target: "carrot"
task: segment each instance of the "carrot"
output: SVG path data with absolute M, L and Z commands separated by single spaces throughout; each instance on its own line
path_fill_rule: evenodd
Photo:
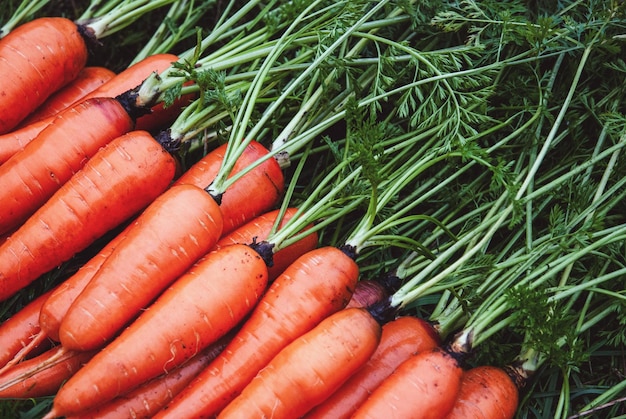
M 64 87 L 53 94 L 41 105 L 21 122 L 19 126 L 23 127 L 29 124 L 55 115 L 80 100 L 84 98 L 91 92 L 117 75 L 111 70 L 105 67 L 97 66 L 89 66 L 82 69 L 76 78 Z
M 0 190 L 0 200 L 3 204 L 0 208 L 0 233 L 16 227 L 31 215 L 44 203 L 66 182 L 104 145 L 132 129 L 133 121 L 121 104 L 114 99 L 101 98 L 83 102 L 57 115 L 54 122 L 41 132 L 27 147 L 0 166 L 0 183 L 4 186 Z
M 0 376 L 0 398 L 34 398 L 54 395 L 65 381 L 75 373 L 94 355 L 95 351 L 88 352 L 68 351 L 60 346 L 56 346 L 38 356 L 22 362 L 18 364 Z
M 130 227 L 129 225 L 126 229 L 117 235 L 110 241 L 95 255 L 86 262 L 79 270 L 56 287 L 44 302 L 39 311 L 39 325 L 42 333 L 54 341 L 59 342 L 59 331 L 60 325 L 70 306 L 76 298 L 82 291 L 93 277 L 100 267 L 121 241 L 122 241 Z
M 117 138 L 101 150 L 85 164 L 82 170 L 74 176 L 30 218 L 0 246 L 0 301 L 6 299 L 43 274 L 87 247 L 97 238 L 120 224 L 156 198 L 169 184 L 174 176 L 176 165 L 174 158 L 145 131 L 134 131 Z
M 382 301 L 387 298 L 397 290 L 399 278 L 394 275 L 384 275 L 383 277 L 375 279 L 361 279 L 357 284 L 351 299 L 345 308 L 354 307 L 358 307 L 367 308 L 380 301 Z
M 430 325 L 423 320 L 410 316 L 404 316 L 383 324 L 381 340 L 375 352 L 365 365 L 354 374 L 336 391 L 328 398 L 309 412 L 304 417 L 308 419 L 317 418 L 330 418 L 334 419 L 349 418 L 354 412 L 381 383 L 386 378 L 391 374 L 396 367 L 415 353 L 435 348 L 440 344 L 439 339 Z
M 281 169 L 275 159 L 270 158 L 246 174 L 227 189 L 219 201 L 223 216 L 224 223 L 223 232 L 227 233 L 271 208 L 279 202 L 284 188 L 284 177 Z M 202 158 L 190 168 L 177 180 L 174 184 L 191 184 L 202 187 L 207 187 L 215 178 L 221 165 L 228 144 L 224 144 Z M 256 141 L 251 141 L 237 161 L 230 174 L 232 176 L 241 171 L 252 163 L 268 154 L 268 150 Z M 254 190 L 254 196 L 249 192 Z
M 114 419 L 123 417 L 151 419 L 155 414 L 175 396 L 221 352 L 231 337 L 229 333 L 180 366 L 173 370 L 149 381 L 133 390 L 97 408 L 79 413 L 74 416 L 67 416 L 66 419 Z
M 459 392 L 462 369 L 455 358 L 444 349 L 438 347 L 431 350 L 417 353 L 399 365 L 389 377 L 383 381 L 380 385 L 356 411 L 352 417 L 356 419 L 369 418 L 397 418 L 401 419 L 422 418 L 445 418 L 446 414 L 451 410 Z
M 332 394 L 341 384 L 364 364 L 374 352 L 379 342 L 381 334 L 381 327 L 377 320 L 364 309 L 350 308 L 337 312 L 323 320 L 313 329 L 295 340 L 278 353 L 255 377 L 243 390 L 217 417 L 222 419 L 229 418 L 276 417 L 293 418 L 300 417 L 313 406 L 321 402 Z
M 178 366 L 223 336 L 244 318 L 258 301 L 267 284 L 267 269 L 262 258 L 248 246 L 235 244 L 210 252 L 175 282 L 127 328 L 115 339 L 101 350 L 61 388 L 55 397 L 51 411 L 46 415 L 46 419 L 75 414 L 105 403 L 153 378 Z
M 224 236 L 217 242 L 216 247 L 220 247 L 236 243 L 243 244 L 248 244 L 254 241 L 262 241 L 268 238 L 275 222 L 280 215 L 281 211 L 280 209 L 270 211 L 258 216 L 247 223 Z M 317 247 L 318 235 L 316 232 L 312 232 L 293 243 L 279 250 L 273 254 L 272 266 L 268 266 L 268 276 L 271 283 L 290 265 L 299 257 Z M 278 227 L 279 229 L 296 214 L 297 208 L 287 208 L 282 216 L 281 221 Z
M 16 126 L 47 99 L 53 93 L 76 78 L 87 62 L 88 50 L 77 25 L 69 19 L 58 17 L 43 17 L 21 24 L 0 40 L 0 72 L 5 80 L 0 89 L 0 133 L 6 133 Z
M 114 77 L 91 92 L 81 99 L 70 105 L 74 106 L 83 101 L 96 98 L 113 98 L 135 87 L 139 84 L 153 72 L 161 71 L 169 66 L 172 62 L 177 60 L 177 56 L 172 54 L 154 54 L 122 71 Z M 55 114 L 41 120 L 29 124 L 0 136 L 0 164 L 5 162 L 13 155 L 25 148 L 27 144 L 34 140 L 39 134 L 55 120 Z M 138 116 L 137 121 L 141 120 L 148 115 Z M 141 129 L 140 125 L 136 125 L 135 129 Z M 144 124 L 144 128 L 153 128 Z M 169 108 L 176 109 L 176 105 Z M 159 115 L 150 117 L 155 119 Z M 178 105 L 182 101 L 176 101 Z
M 288 267 L 271 285 L 257 306 L 227 347 L 202 373 L 161 412 L 155 418 L 209 417 L 217 413 L 236 397 L 261 369 L 286 346 L 301 335 L 309 331 L 331 314 L 343 308 L 350 298 L 358 277 L 358 268 L 355 262 L 338 248 L 324 247 L 307 252 Z
M 40 310 L 46 300 L 53 291 L 48 291 L 33 300 L 22 308 L 14 315 L 0 324 L 0 372 L 9 363 L 13 360 L 19 361 L 25 354 L 21 351 L 27 351 L 26 354 L 35 347 L 42 343 L 41 340 L 34 341 L 34 337 L 38 337 L 40 330 L 40 326 L 38 321 Z
M 69 349 L 89 350 L 101 347 L 113 337 L 170 284 L 186 271 L 191 265 L 214 247 L 222 232 L 222 217 L 218 205 L 206 191 L 193 185 L 178 185 L 170 188 L 152 202 L 139 216 L 122 240 L 112 252 L 70 307 L 60 325 L 59 336 L 61 344 Z
M 492 366 L 476 366 L 464 372 L 461 381 L 460 391 L 452 409 L 445 419 L 459 418 L 466 419 L 478 418 L 485 419 L 506 419 L 514 417 L 518 406 L 519 397 L 517 387 L 512 379 L 503 369 Z

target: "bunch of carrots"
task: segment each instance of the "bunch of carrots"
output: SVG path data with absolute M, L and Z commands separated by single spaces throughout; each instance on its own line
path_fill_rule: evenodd
M 94 0 L 82 10 L 57 14 L 42 0 L 20 3 L 0 28 L 0 74 L 8 81 L 0 87 L 0 395 L 0 409 L 46 419 L 66 418 L 515 418 L 536 414 L 534 396 L 548 386 L 559 396 L 544 417 L 583 415 L 615 407 L 624 382 L 607 380 L 603 395 L 578 401 L 570 385 L 587 354 L 599 348 L 585 343 L 600 336 L 608 345 L 625 340 L 611 327 L 622 322 L 625 232 L 623 155 L 626 128 L 614 75 L 624 69 L 617 52 L 624 6 L 612 3 L 606 14 L 578 14 L 580 5 L 561 6 L 558 21 L 541 20 L 516 3 L 505 10 L 479 2 L 331 1 Z M 101 50 L 115 51 L 114 35 L 129 37 L 143 23 L 147 37 L 120 69 L 94 64 Z M 593 81 L 599 56 L 608 62 L 601 70 L 608 86 Z M 542 382 L 542 373 L 558 370 L 559 381 Z

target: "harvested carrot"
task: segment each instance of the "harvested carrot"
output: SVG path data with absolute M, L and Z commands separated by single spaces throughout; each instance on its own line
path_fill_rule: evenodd
M 169 66 L 172 62 L 177 60 L 177 56 L 170 54 L 156 54 L 136 63 L 122 71 L 110 80 L 69 106 L 74 106 L 83 101 L 96 98 L 113 98 L 137 86 L 153 72 L 161 71 Z M 34 140 L 42 131 L 54 121 L 56 114 L 29 124 L 0 136 L 0 163 L 4 163 L 13 155 L 25 148 L 27 144 Z M 145 115 L 137 117 L 137 121 L 147 117 L 149 121 L 155 118 L 162 118 L 159 123 L 165 123 L 171 116 L 163 118 L 155 112 L 154 116 Z M 173 112 L 183 103 L 183 99 L 176 101 L 174 105 L 168 108 L 168 112 Z M 151 129 L 155 127 L 149 124 L 143 124 L 143 129 Z M 137 124 L 134 129 L 141 129 L 141 124 Z
M 0 182 L 3 186 L 0 191 L 0 232 L 8 231 L 20 225 L 44 203 L 66 182 L 104 145 L 132 129 L 133 122 L 127 111 L 114 99 L 101 98 L 86 101 L 59 114 L 52 123 L 25 148 L 0 166 Z
M 276 417 L 291 418 L 299 417 L 331 395 L 334 391 L 363 365 L 375 351 L 381 337 L 381 325 L 366 309 L 350 308 L 335 313 L 325 319 L 310 331 L 296 339 L 277 354 L 254 378 L 243 390 L 217 417 L 221 419 L 230 418 Z
M 60 325 L 68 310 L 71 305 L 93 277 L 100 267 L 117 246 L 124 238 L 130 226 L 110 240 L 96 255 L 95 255 L 84 264 L 79 270 L 56 287 L 42 305 L 39 314 L 39 325 L 41 329 L 41 333 L 45 334 L 48 338 L 58 342 L 60 341 L 59 334 Z
M 236 397 L 261 369 L 286 346 L 301 335 L 309 331 L 325 318 L 344 307 L 350 298 L 358 277 L 358 268 L 355 262 L 338 248 L 324 247 L 306 253 L 289 266 L 271 285 L 257 306 L 224 351 L 176 398 L 155 418 L 210 417 L 217 413 Z
M 399 278 L 394 276 L 384 276 L 377 279 L 362 279 L 357 283 L 352 298 L 345 308 L 354 307 L 358 307 L 367 308 L 387 298 L 397 290 Z
M 275 222 L 280 214 L 280 210 L 276 209 L 262 214 L 224 236 L 218 241 L 216 246 L 219 247 L 237 243 L 242 244 L 248 244 L 254 241 L 262 241 L 267 239 Z M 268 266 L 268 276 L 271 283 L 290 265 L 301 256 L 317 247 L 318 237 L 317 232 L 312 232 L 292 244 L 281 249 L 273 254 L 272 266 Z M 287 208 L 278 227 L 279 229 L 294 216 L 297 210 L 296 208 Z
M 54 395 L 65 381 L 75 373 L 94 355 L 95 351 L 86 352 L 68 351 L 60 346 L 56 346 L 38 356 L 17 364 L 0 376 L 0 398 L 34 398 Z
M 70 20 L 60 17 L 44 17 L 21 24 L 0 40 L 0 72 L 5 80 L 0 89 L 0 133 L 6 133 L 15 127 L 26 117 L 45 101 L 50 95 L 76 78 L 87 62 L 88 52 L 86 45 L 77 25 Z
M 221 198 L 220 205 L 224 219 L 224 233 L 228 233 L 239 226 L 268 210 L 278 203 L 284 189 L 284 177 L 281 169 L 275 159 L 271 158 L 249 172 L 228 188 Z M 207 187 L 215 178 L 218 172 L 228 144 L 224 144 L 205 156 L 190 168 L 178 179 L 174 184 L 191 184 L 201 187 Z M 238 159 L 230 175 L 231 176 L 241 171 L 257 160 L 268 154 L 268 150 L 256 141 L 251 141 L 249 145 Z M 253 196 L 249 191 L 254 191 Z
M 152 202 L 138 217 L 125 234 L 125 238 L 115 248 L 70 307 L 60 325 L 59 336 L 62 345 L 73 350 L 89 350 L 101 347 L 112 338 L 158 296 L 162 291 L 187 270 L 190 266 L 214 247 L 222 232 L 222 215 L 216 202 L 205 190 L 192 185 L 178 185 L 170 188 Z
M 434 330 L 426 321 L 410 316 L 404 316 L 383 324 L 381 340 L 375 352 L 365 365 L 354 374 L 336 391 L 328 398 L 309 412 L 304 417 L 308 419 L 326 418 L 333 419 L 349 418 L 376 388 L 404 361 L 414 354 L 423 351 L 433 349 L 440 344 L 439 339 Z
M 31 217 L 0 246 L 0 301 L 8 298 L 43 274 L 92 244 L 94 240 L 126 220 L 153 201 L 170 184 L 176 169 L 175 159 L 145 131 L 134 131 L 117 138 L 97 153 L 85 165 L 82 170 L 73 177 Z
M 59 390 L 47 418 L 76 414 L 105 403 L 163 373 L 172 370 L 223 336 L 240 322 L 249 313 L 263 293 L 267 284 L 267 269 L 262 258 L 248 246 L 235 244 L 221 248 L 206 255 L 174 283 L 126 329 L 115 339 L 101 350 Z
M 111 79 L 116 76 L 115 72 L 105 67 L 97 66 L 89 66 L 82 69 L 76 78 L 64 87 L 53 94 L 40 106 L 23 120 L 19 126 L 23 127 L 29 124 L 55 115 L 67 108 L 76 102 L 83 99 L 90 93 Z
M 9 363 L 13 360 L 18 361 L 24 356 L 19 353 L 25 350 L 29 352 L 37 346 L 42 343 L 41 338 L 34 342 L 34 337 L 38 337 L 41 329 L 38 321 L 40 310 L 44 303 L 53 291 L 48 291 L 33 300 L 22 308 L 14 315 L 0 324 L 0 372 Z
M 492 366 L 477 366 L 465 371 L 461 380 L 460 391 L 452 409 L 445 419 L 509 419 L 514 417 L 517 410 L 519 399 L 518 390 L 513 380 L 503 369 Z
M 378 419 L 382 417 L 403 419 L 420 418 L 426 419 L 437 418 L 444 418 L 452 408 L 459 392 L 461 377 L 463 371 L 454 357 L 444 349 L 438 347 L 431 350 L 421 352 L 414 355 L 399 365 L 389 377 L 383 381 L 380 385 L 357 410 L 351 418 L 357 419 L 366 418 Z
M 150 419 L 174 397 L 222 351 L 231 337 L 229 333 L 180 366 L 173 370 L 149 381 L 133 390 L 97 408 L 71 416 L 68 416 L 64 419 L 113 419 L 125 417 L 137 419 L 141 418 Z

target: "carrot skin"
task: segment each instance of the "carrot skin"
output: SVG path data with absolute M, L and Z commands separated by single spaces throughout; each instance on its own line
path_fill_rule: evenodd
M 133 122 L 119 102 L 113 99 L 101 98 L 83 102 L 75 107 L 70 108 L 58 115 L 52 124 L 43 130 L 27 147 L 0 166 L 0 183 L 4 186 L 0 191 L 0 200 L 3 204 L 0 208 L 0 232 L 8 231 L 22 223 L 43 204 L 66 182 L 102 147 L 114 139 L 131 130 Z
M 60 325 L 59 336 L 61 344 L 67 348 L 77 350 L 89 350 L 101 347 L 112 338 L 169 285 L 181 275 L 195 262 L 214 247 L 222 233 L 222 217 L 217 203 L 205 190 L 191 185 L 178 185 L 170 188 L 154 200 L 138 217 L 126 233 L 124 238 L 105 261 L 70 307 Z
M 88 55 L 87 47 L 75 23 L 68 19 L 60 17 L 43 17 L 20 25 L 0 40 L 0 73 L 10 83 L 1 83 L 0 92 L 0 133 L 6 133 L 12 129 L 46 100 L 53 93 L 77 77 L 87 61 Z
M 49 418 L 79 413 L 105 403 L 153 378 L 173 369 L 219 339 L 240 322 L 249 313 L 264 291 L 267 284 L 267 270 L 263 259 L 247 245 L 232 245 L 210 252 L 175 282 L 127 328 L 115 339 L 101 350 L 59 390 L 55 398 L 52 410 L 45 416 Z
M 503 369 L 492 366 L 478 366 L 465 371 L 461 380 L 461 385 L 459 394 L 450 413 L 446 417 L 446 419 L 510 419 L 514 417 L 518 407 L 519 399 L 518 389 L 513 381 Z
M 62 346 L 56 346 L 38 356 L 17 364 L 0 376 L 0 398 L 33 398 L 51 396 L 57 392 L 63 383 L 75 373 L 93 356 L 95 352 L 66 351 Z M 54 357 L 58 356 L 60 352 L 64 352 L 59 358 L 42 368 L 39 366 Z M 13 385 L 4 385 L 18 378 Z
M 84 264 L 79 270 L 56 287 L 45 301 L 39 311 L 39 324 L 43 332 L 51 339 L 60 343 L 59 330 L 62 321 L 71 305 L 93 277 L 94 275 L 117 246 L 123 239 L 130 227 L 129 226 L 110 241 L 95 255 Z
M 21 128 L 13 130 L 4 134 L 0 135 L 0 164 L 4 163 L 14 155 L 23 150 L 29 142 L 33 141 L 50 123 L 53 118 L 51 116 L 49 121 L 48 119 L 31 123 Z
M 166 189 L 174 176 L 176 165 L 174 158 L 145 131 L 134 131 L 117 138 L 99 152 L 25 223 L 0 246 L 0 301 L 5 300 L 46 272 L 83 250 L 108 231 L 122 223 L 147 205 Z
M 334 419 L 349 418 L 354 412 L 381 383 L 404 361 L 414 354 L 423 351 L 433 349 L 439 345 L 440 341 L 433 328 L 426 321 L 410 316 L 404 316 L 395 319 L 383 325 L 381 340 L 376 350 L 369 360 L 338 389 L 328 398 L 305 415 L 306 419 L 316 419 L 325 418 Z
M 420 352 L 414 355 L 399 365 L 389 377 L 383 381 L 380 385 L 357 410 L 351 418 L 357 419 L 370 418 L 426 419 L 444 418 L 451 409 L 459 392 L 462 370 L 457 361 L 452 355 L 443 349 L 438 347 L 431 350 Z
M 0 324 L 0 369 L 4 366 L 23 348 L 27 346 L 32 340 L 41 330 L 39 322 L 39 317 L 40 309 L 53 291 L 48 291 L 27 304 L 11 317 Z
M 24 127 L 30 124 L 53 116 L 77 102 L 102 85 L 117 75 L 111 70 L 105 67 L 97 66 L 90 66 L 83 68 L 75 79 L 61 89 L 52 94 L 47 100 L 20 123 L 19 127 Z
M 332 394 L 341 384 L 364 364 L 374 352 L 379 342 L 381 334 L 381 325 L 365 309 L 351 308 L 337 312 L 323 320 L 313 329 L 292 342 L 277 354 L 254 378 L 232 402 L 217 416 L 219 419 L 264 417 L 287 418 L 300 417 L 313 406 L 321 402 Z
M 108 403 L 94 409 L 80 413 L 74 416 L 68 416 L 64 419 L 115 419 L 125 417 L 137 419 L 150 419 L 175 396 L 221 352 L 226 345 L 230 333 L 208 347 L 200 353 L 170 372 L 153 379 L 125 394 L 120 396 Z
M 235 183 L 223 194 L 220 205 L 224 219 L 224 226 L 223 230 L 225 234 L 242 225 L 275 206 L 279 201 L 284 189 L 284 177 L 281 169 L 275 159 L 271 158 L 249 172 Z M 204 188 L 210 185 L 218 173 L 227 145 L 224 144 L 211 152 L 197 162 L 178 179 L 174 184 L 191 184 Z M 268 150 L 255 140 L 251 142 L 237 161 L 232 171 L 231 176 L 242 170 L 255 161 L 268 153 Z M 250 191 L 255 191 L 252 200 Z
M 163 410 L 154 418 L 212 417 L 234 399 L 262 368 L 287 345 L 303 334 L 311 330 L 325 318 L 343 308 L 348 301 L 358 278 L 358 268 L 355 262 L 336 247 L 324 247 L 307 252 L 288 267 L 270 286 L 260 302 L 224 351 L 182 392 Z

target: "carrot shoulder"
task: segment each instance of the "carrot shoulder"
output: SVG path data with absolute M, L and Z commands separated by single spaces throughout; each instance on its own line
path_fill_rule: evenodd
M 76 24 L 68 19 L 60 17 L 43 17 L 20 25 L 0 40 L 0 72 L 4 81 L 0 86 L 0 133 L 5 133 L 12 129 L 48 98 L 53 93 L 74 79 L 86 64 L 88 55 L 87 47 Z
M 518 406 L 519 397 L 517 388 L 513 380 L 503 369 L 492 366 L 477 366 L 465 371 L 461 380 L 461 385 L 459 394 L 450 413 L 446 417 L 446 419 L 510 419 L 514 417 Z
M 113 99 L 100 98 L 84 102 L 63 112 L 31 142 L 26 147 L 0 166 L 0 182 L 3 186 L 0 190 L 0 232 L 8 231 L 22 223 L 42 205 L 90 159 L 104 145 L 132 129 L 133 121 L 121 104 Z
M 334 419 L 349 418 L 354 412 L 367 398 L 393 371 L 400 364 L 414 354 L 423 351 L 433 349 L 439 345 L 439 339 L 431 325 L 425 321 L 411 316 L 404 316 L 395 319 L 383 325 L 381 341 L 375 352 L 363 367 L 352 376 L 335 392 L 327 399 L 307 414 L 306 419 L 318 419 L 323 418 Z
M 197 260 L 212 249 L 222 234 L 222 217 L 217 203 L 205 190 L 191 185 L 178 185 L 170 188 L 158 197 L 140 214 L 127 231 L 124 238 L 111 253 L 70 307 L 60 325 L 59 336 L 61 344 L 70 349 L 89 350 L 101 347 L 112 338 L 169 285 L 181 275 Z
M 115 339 L 101 350 L 60 389 L 46 418 L 75 414 L 105 403 L 151 379 L 175 368 L 223 336 L 236 325 L 249 313 L 264 291 L 267 284 L 267 269 L 262 258 L 247 245 L 231 245 L 209 253 L 175 282 L 127 328 Z
M 446 350 L 439 348 L 434 348 L 414 355 L 399 365 L 389 377 L 383 381 L 380 385 L 357 410 L 351 418 L 358 419 L 377 419 L 382 417 L 393 419 L 427 419 L 444 418 L 451 409 L 459 392 L 462 369 L 455 358 Z
M 219 419 L 233 418 L 274 417 L 293 418 L 300 417 L 312 407 L 330 396 L 341 384 L 364 364 L 374 352 L 380 340 L 381 327 L 377 320 L 365 309 L 349 308 L 335 313 L 325 319 L 313 329 L 292 342 L 277 354 L 254 378 L 232 402 L 218 415 Z
M 358 268 L 355 262 L 340 250 L 333 247 L 324 247 L 307 252 L 288 267 L 271 285 L 257 306 L 224 351 L 172 402 L 155 418 L 209 417 L 217 413 L 238 395 L 253 378 L 275 355 L 296 338 L 309 331 L 330 314 L 342 309 L 348 301 L 358 278 Z
M 170 184 L 176 169 L 175 159 L 145 131 L 133 131 L 116 139 L 102 149 L 48 201 L 0 246 L 0 301 L 9 297 L 48 271 L 87 247 L 96 239 L 129 218 L 156 198 Z

